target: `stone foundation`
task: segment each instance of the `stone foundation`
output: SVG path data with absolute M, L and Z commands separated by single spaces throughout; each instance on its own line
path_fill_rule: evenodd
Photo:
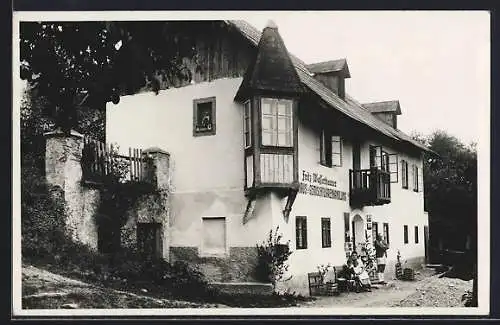
M 201 257 L 199 256 L 197 247 L 170 247 L 170 256 L 172 262 L 179 261 L 183 261 L 197 266 L 209 281 L 214 282 L 257 282 L 255 278 L 255 269 L 258 259 L 256 247 L 230 247 L 228 257 Z

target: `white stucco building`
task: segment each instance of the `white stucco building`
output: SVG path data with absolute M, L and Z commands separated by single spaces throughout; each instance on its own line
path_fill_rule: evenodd
M 424 210 L 422 153 L 427 149 L 397 129 L 397 116 L 402 113 L 398 101 L 361 104 L 345 93 L 344 78 L 351 78 L 346 60 L 337 60 L 307 65 L 287 52 L 276 26 L 267 26 L 262 33 L 242 21 L 209 22 L 212 32 L 199 35 L 200 70 L 190 63 L 194 81 L 162 90 L 157 94 L 146 92 L 122 97 L 117 105 L 108 102 L 106 113 L 106 141 L 125 147 L 159 147 L 170 154 L 172 196 L 166 238 L 169 244 L 170 259 L 183 259 L 199 265 L 207 276 L 214 281 L 239 282 L 252 281 L 256 257 L 256 244 L 264 241 L 272 230 L 278 226 L 293 252 L 289 260 L 291 279 L 286 285 L 300 292 L 307 292 L 307 273 L 317 271 L 317 265 L 329 263 L 338 267 L 345 263 L 347 250 L 356 248 L 376 231 L 385 234 L 390 244 L 387 273 L 393 275 L 397 251 L 411 265 L 424 263 L 428 217 Z

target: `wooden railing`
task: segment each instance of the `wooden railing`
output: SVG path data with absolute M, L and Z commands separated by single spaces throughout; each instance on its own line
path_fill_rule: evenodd
M 376 168 L 370 168 L 372 169 L 354 170 L 350 170 L 350 205 L 359 206 L 380 205 L 390 203 L 391 198 L 390 187 L 390 173 Z
M 128 152 L 129 156 L 118 154 L 116 151 L 117 148 L 113 148 L 113 145 L 98 141 L 87 136 L 84 136 L 84 146 L 82 152 L 82 164 L 83 180 L 89 182 L 95 182 L 99 183 L 112 176 L 118 177 L 125 181 L 138 182 L 146 182 L 150 181 L 148 165 L 149 159 L 143 154 L 142 149 L 129 148 Z

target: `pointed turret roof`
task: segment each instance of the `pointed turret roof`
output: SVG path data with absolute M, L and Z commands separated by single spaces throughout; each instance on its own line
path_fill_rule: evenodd
M 304 88 L 299 77 L 282 39 L 274 22 L 270 21 L 263 31 L 257 47 L 257 52 L 255 60 L 248 67 L 241 85 L 236 95 L 236 99 L 243 99 L 249 90 L 259 91 L 269 91 L 290 94 L 297 94 L 303 92 Z

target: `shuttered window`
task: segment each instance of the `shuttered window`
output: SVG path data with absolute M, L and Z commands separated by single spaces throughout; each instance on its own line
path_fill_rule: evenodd
M 340 136 L 334 135 L 324 129 L 321 133 L 320 146 L 320 161 L 322 165 L 329 167 L 338 167 L 342 166 L 342 139 Z
M 296 219 L 296 249 L 306 249 L 307 247 L 307 218 L 304 216 L 297 216 Z

